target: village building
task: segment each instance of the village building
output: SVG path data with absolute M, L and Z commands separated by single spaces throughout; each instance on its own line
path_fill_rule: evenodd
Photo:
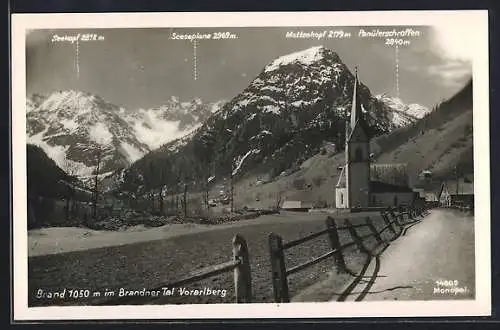
M 358 100 L 358 78 L 356 69 L 350 120 L 346 127 L 345 165 L 341 169 L 340 176 L 335 189 L 336 196 L 335 201 L 336 208 L 362 209 L 372 207 L 380 207 L 412 205 L 416 195 L 408 185 L 408 178 L 405 164 L 372 164 L 370 148 L 370 137 L 368 126 L 363 117 L 361 104 Z
M 474 205 L 474 186 L 473 181 L 466 178 L 460 178 L 457 180 L 451 180 L 443 182 L 441 188 L 439 196 L 439 202 L 440 206 L 445 207 L 450 207 L 459 205 L 473 207 Z
M 331 142 L 326 142 L 324 143 L 323 144 L 323 148 L 327 154 L 333 154 L 337 153 L 337 148 L 335 143 Z
M 424 188 L 419 187 L 415 187 L 412 189 L 414 193 L 415 193 L 418 198 L 426 199 L 425 198 L 426 192 Z
M 417 193 L 419 198 L 420 202 L 424 203 L 426 207 L 431 208 L 439 206 L 439 198 L 441 190 L 442 182 L 427 176 L 420 174 L 417 179 L 412 185 L 413 191 Z M 427 171 L 423 171 L 423 173 Z
M 281 208 L 281 209 L 291 211 L 298 211 L 305 212 L 309 210 L 313 207 L 312 203 L 305 202 L 297 200 L 287 200 L 282 203 Z
M 430 191 L 425 193 L 425 203 L 426 207 L 430 208 L 439 206 L 439 193 L 435 191 Z

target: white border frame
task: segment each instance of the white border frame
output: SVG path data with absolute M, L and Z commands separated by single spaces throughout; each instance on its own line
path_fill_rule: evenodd
M 367 12 L 257 12 L 239 13 L 235 12 L 215 13 L 122 13 L 90 14 L 12 14 L 12 136 L 13 212 L 13 300 L 15 321 L 40 320 L 59 320 L 162 319 L 177 320 L 181 319 L 248 318 L 312 318 L 335 317 L 403 317 L 446 316 L 491 316 L 490 221 L 489 114 L 488 19 L 488 12 L 484 10 L 457 11 L 401 11 Z M 278 304 L 271 303 L 208 305 L 128 306 L 54 307 L 28 307 L 27 266 L 26 159 L 25 105 L 26 101 L 25 42 L 26 30 L 35 29 L 96 28 L 185 27 L 212 27 L 333 26 L 387 26 L 436 25 L 445 24 L 449 26 L 469 24 L 470 30 L 469 47 L 475 50 L 472 61 L 473 71 L 473 102 L 475 214 L 476 299 L 469 301 L 403 301 L 300 303 Z

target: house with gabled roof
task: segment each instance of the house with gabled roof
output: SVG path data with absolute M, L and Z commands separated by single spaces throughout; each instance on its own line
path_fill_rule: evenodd
M 439 202 L 441 206 L 446 207 L 450 207 L 459 204 L 472 207 L 474 204 L 474 184 L 472 180 L 465 177 L 457 180 L 447 180 L 442 183 L 439 195 Z

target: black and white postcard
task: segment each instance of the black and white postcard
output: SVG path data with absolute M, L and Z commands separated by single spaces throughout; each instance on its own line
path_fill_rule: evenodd
M 490 316 L 490 242 L 488 32 L 488 11 L 310 12 L 87 14 L 13 14 L 12 27 L 12 67 L 14 316 L 15 320 L 273 318 L 400 316 Z

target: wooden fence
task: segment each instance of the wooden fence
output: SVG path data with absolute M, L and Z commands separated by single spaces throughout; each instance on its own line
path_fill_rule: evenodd
M 178 287 L 190 284 L 231 271 L 234 271 L 235 303 L 248 303 L 252 302 L 251 271 L 247 242 L 241 235 L 237 234 L 232 238 L 233 255 L 233 259 L 223 263 L 206 267 L 205 269 L 194 272 L 184 278 L 174 282 L 162 285 L 159 287 L 150 291 L 161 291 L 165 287 L 169 288 Z M 139 298 L 132 296 L 130 297 L 126 296 L 121 298 L 101 300 L 97 305 L 103 305 L 124 304 Z
M 452 204 L 451 208 L 454 208 L 460 210 L 460 211 L 465 213 L 467 212 L 471 212 L 472 215 L 474 215 L 474 203 L 468 203 L 461 201 L 456 201 Z
M 270 256 L 272 275 L 272 281 L 274 297 L 275 302 L 290 302 L 290 297 L 288 283 L 288 276 L 298 272 L 332 257 L 334 257 L 336 269 L 343 271 L 346 267 L 343 253 L 348 247 L 356 246 L 361 252 L 370 253 L 362 242 L 371 237 L 375 238 L 378 244 L 382 244 L 384 241 L 380 235 L 388 229 L 395 237 L 398 231 L 395 226 L 399 227 L 400 232 L 409 222 L 404 223 L 405 218 L 411 221 L 425 212 L 423 208 L 418 209 L 410 208 L 406 210 L 400 210 L 399 212 L 389 208 L 390 209 L 380 212 L 385 225 L 379 232 L 369 217 L 365 217 L 365 223 L 357 224 L 352 224 L 348 219 L 344 219 L 344 226 L 337 226 L 335 219 L 329 216 L 326 220 L 326 229 L 295 240 L 284 243 L 283 238 L 275 233 L 269 233 L 269 240 Z M 321 236 L 328 235 L 331 250 L 311 260 L 288 269 L 285 264 L 285 254 L 286 250 Z M 341 230 L 347 230 L 354 241 L 341 245 L 338 232 Z M 359 235 L 356 229 L 364 227 L 369 228 L 369 234 Z
M 269 233 L 269 240 L 274 298 L 275 302 L 290 302 L 287 276 L 291 275 L 334 256 L 335 264 L 341 271 L 346 269 L 343 251 L 348 248 L 354 246 L 364 252 L 368 252 L 364 246 L 363 241 L 373 236 L 379 243 L 384 243 L 381 234 L 388 229 L 392 234 L 397 235 L 396 225 L 402 229 L 405 218 L 412 219 L 423 214 L 424 209 L 410 209 L 397 211 L 390 208 L 380 213 L 386 226 L 378 231 L 370 218 L 366 216 L 364 224 L 353 224 L 345 218 L 343 226 L 337 226 L 335 219 L 329 216 L 326 220 L 326 229 L 299 239 L 284 243 L 282 237 L 274 233 Z M 165 287 L 169 288 L 187 285 L 234 270 L 235 303 L 252 303 L 252 284 L 250 260 L 247 242 L 241 235 L 237 234 L 232 238 L 233 258 L 225 263 L 209 266 L 202 270 L 195 271 L 184 278 L 177 281 L 160 286 L 150 291 L 161 291 Z M 330 251 L 309 261 L 286 270 L 284 252 L 291 248 L 323 235 L 328 235 L 331 249 Z M 129 303 L 141 298 L 134 296 L 127 296 L 116 298 L 104 298 L 94 302 L 93 305 L 119 305 Z M 348 230 L 353 240 L 349 243 L 341 245 L 338 233 L 339 230 Z M 367 227 L 370 233 L 360 236 L 356 230 L 356 228 Z

